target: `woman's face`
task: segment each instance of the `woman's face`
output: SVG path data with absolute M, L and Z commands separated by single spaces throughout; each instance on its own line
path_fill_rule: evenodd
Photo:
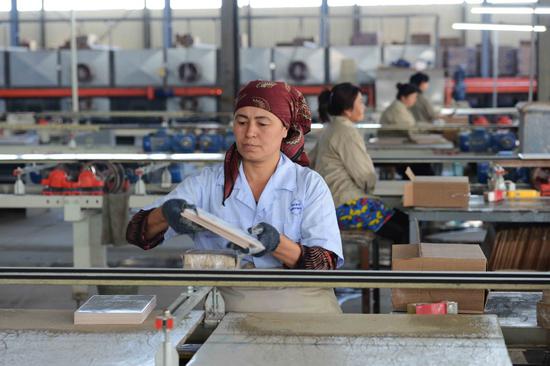
M 401 97 L 401 101 L 408 107 L 413 107 L 417 100 L 417 93 L 413 93 L 406 96 Z
M 233 130 L 235 137 L 237 149 L 244 160 L 255 162 L 262 162 L 267 161 L 279 155 L 282 140 L 287 136 L 288 130 L 284 126 L 281 120 L 273 114 L 263 109 L 250 106 L 240 108 L 235 112 L 234 119 Z
M 363 103 L 362 94 L 360 93 L 359 92 L 354 101 L 353 107 L 350 109 L 344 111 L 345 116 L 350 120 L 353 122 L 358 122 L 363 121 L 364 117 L 365 104 Z

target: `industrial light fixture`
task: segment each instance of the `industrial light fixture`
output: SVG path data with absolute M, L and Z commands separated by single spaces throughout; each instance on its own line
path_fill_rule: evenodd
M 535 26 L 527 25 L 501 24 L 494 24 L 472 23 L 454 23 L 452 26 L 453 29 L 458 30 L 471 30 L 494 31 L 503 31 L 526 32 L 545 32 L 547 27 L 539 25 Z
M 550 7 L 538 7 L 534 8 L 528 7 L 475 7 L 471 9 L 471 14 L 505 14 L 530 15 L 535 14 L 539 15 L 550 14 Z
M 487 3 L 492 4 L 534 4 L 538 3 L 538 0 L 487 0 Z
M 354 3 L 359 6 L 408 6 L 431 5 L 459 5 L 464 3 L 471 4 L 481 4 L 484 0 L 359 0 Z M 339 0 L 333 0 L 332 2 L 329 0 L 329 5 L 334 6 Z

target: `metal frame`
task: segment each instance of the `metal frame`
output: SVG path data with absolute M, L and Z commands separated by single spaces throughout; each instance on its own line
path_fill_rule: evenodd
M 545 208 L 535 206 L 536 203 L 544 202 L 544 198 L 536 200 L 520 201 L 521 202 L 527 202 L 523 206 L 519 204 L 515 206 L 505 207 L 499 206 L 500 202 L 494 203 L 482 203 L 484 198 L 477 196 L 473 196 L 475 200 L 480 201 L 475 206 L 471 205 L 467 208 L 415 208 L 405 209 L 409 217 L 409 238 L 411 243 L 419 243 L 421 240 L 419 225 L 419 221 L 468 221 L 472 220 L 488 222 L 511 222 L 534 223 L 550 223 L 550 205 Z M 531 207 L 527 203 L 532 203 Z M 546 202 L 550 202 L 547 198 Z
M 324 270 L 314 271 L 273 269 L 259 270 L 194 270 L 138 268 L 59 268 L 0 267 L 0 284 L 6 285 L 125 285 L 170 286 L 210 286 L 225 287 L 229 286 L 246 287 L 312 287 L 335 288 L 341 287 L 360 288 L 421 288 L 444 289 L 491 289 L 514 290 L 550 290 L 550 272 L 440 272 L 418 271 L 334 271 Z

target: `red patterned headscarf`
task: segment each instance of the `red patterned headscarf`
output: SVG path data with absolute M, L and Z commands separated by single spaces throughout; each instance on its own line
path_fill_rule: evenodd
M 311 112 L 302 93 L 295 88 L 284 82 L 277 82 L 257 80 L 250 82 L 240 90 L 235 102 L 234 111 L 247 106 L 251 106 L 261 108 L 272 113 L 279 118 L 288 130 L 287 137 L 282 141 L 281 151 L 293 161 L 303 166 L 309 166 L 309 161 L 304 149 L 304 135 L 310 132 L 311 122 Z M 224 194 L 223 203 L 230 196 L 238 176 L 239 165 L 241 157 L 234 143 L 226 153 L 224 167 Z

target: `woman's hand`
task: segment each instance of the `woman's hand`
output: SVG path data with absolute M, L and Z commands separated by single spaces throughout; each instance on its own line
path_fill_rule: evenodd
M 262 222 L 248 229 L 249 233 L 257 237 L 260 242 L 264 245 L 265 249 L 264 251 L 254 254 L 255 257 L 260 257 L 270 253 L 277 259 L 284 263 L 287 267 L 292 268 L 297 264 L 302 252 L 301 246 L 289 239 L 285 236 L 280 234 L 277 229 L 268 223 Z M 247 253 L 247 249 L 244 250 L 234 244 L 230 243 L 228 247 Z
M 181 213 L 186 209 L 196 209 L 196 205 L 189 203 L 183 199 L 170 199 L 163 204 L 161 209 L 162 213 L 168 224 L 171 228 L 179 234 L 192 234 L 201 231 L 206 230 L 200 226 L 181 216 Z

